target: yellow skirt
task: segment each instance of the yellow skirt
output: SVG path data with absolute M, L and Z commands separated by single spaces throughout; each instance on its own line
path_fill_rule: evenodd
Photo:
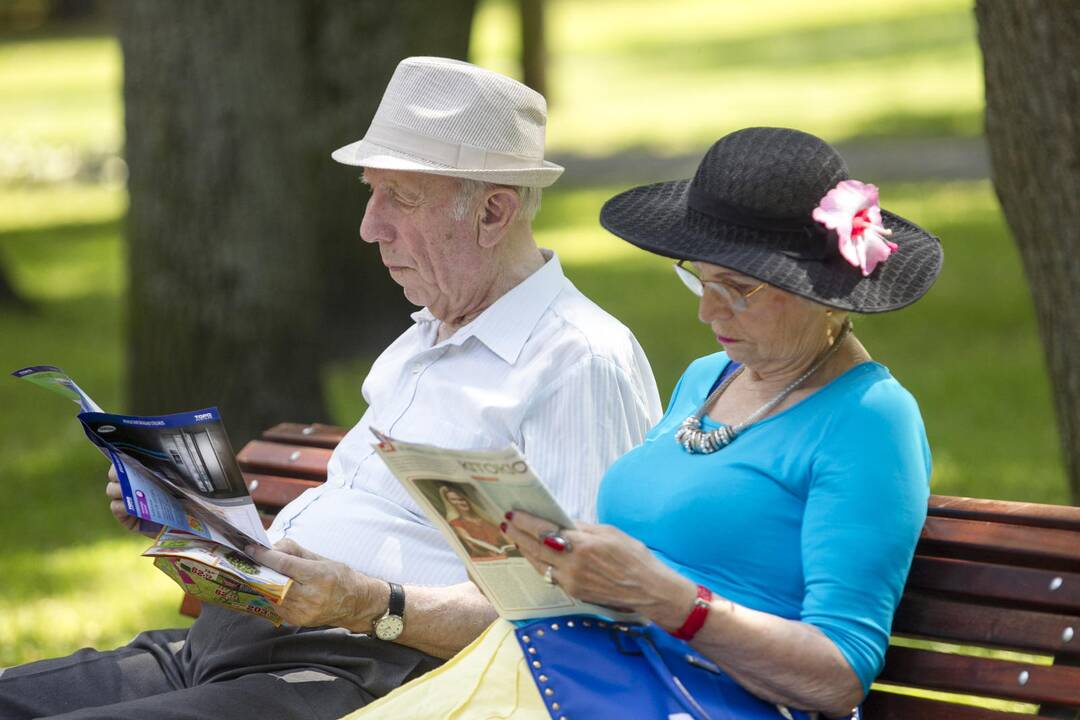
M 440 667 L 414 680 L 375 702 L 347 716 L 364 720 L 399 720 L 404 717 L 413 720 L 548 720 L 549 715 L 527 667 L 511 623 L 499 619 L 471 644 Z

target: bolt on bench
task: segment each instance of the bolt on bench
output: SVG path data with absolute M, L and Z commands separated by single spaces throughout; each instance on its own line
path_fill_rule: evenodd
M 1080 720 L 1080 508 L 1075 507 L 940 496 L 930 498 L 929 513 L 893 627 L 893 637 L 882 676 L 864 704 L 864 716 L 870 720 L 1003 720 L 1039 717 Z M 330 454 L 347 430 L 330 425 L 282 423 L 247 444 L 237 455 L 250 491 L 266 525 L 277 511 L 306 489 L 324 482 Z M 893 688 L 909 688 L 1025 702 L 1040 706 L 1036 716 L 898 694 Z M 1039 663 L 962 654 L 973 647 L 1040 655 Z M 197 617 L 199 602 L 185 595 L 180 612 Z

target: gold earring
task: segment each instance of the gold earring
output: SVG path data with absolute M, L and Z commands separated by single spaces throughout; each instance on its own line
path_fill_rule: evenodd
M 832 318 L 833 312 L 831 309 L 827 309 L 825 314 L 826 316 L 826 331 L 827 343 L 830 348 L 833 345 L 835 341 L 832 323 Z

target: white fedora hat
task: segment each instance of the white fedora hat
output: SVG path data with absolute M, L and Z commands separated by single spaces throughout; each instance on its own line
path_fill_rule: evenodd
M 543 159 L 546 121 L 546 102 L 542 95 L 510 78 L 465 62 L 435 57 L 410 57 L 399 62 L 364 138 L 334 151 L 331 158 L 347 165 L 438 174 L 516 186 L 545 187 L 552 184 L 565 169 Z

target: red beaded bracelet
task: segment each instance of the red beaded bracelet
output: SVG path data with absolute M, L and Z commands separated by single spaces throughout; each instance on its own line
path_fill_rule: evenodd
M 694 601 L 692 608 L 681 627 L 671 633 L 675 637 L 687 641 L 691 640 L 702 627 L 706 620 L 710 608 L 713 595 L 711 590 L 699 584 L 697 588 L 697 595 Z

